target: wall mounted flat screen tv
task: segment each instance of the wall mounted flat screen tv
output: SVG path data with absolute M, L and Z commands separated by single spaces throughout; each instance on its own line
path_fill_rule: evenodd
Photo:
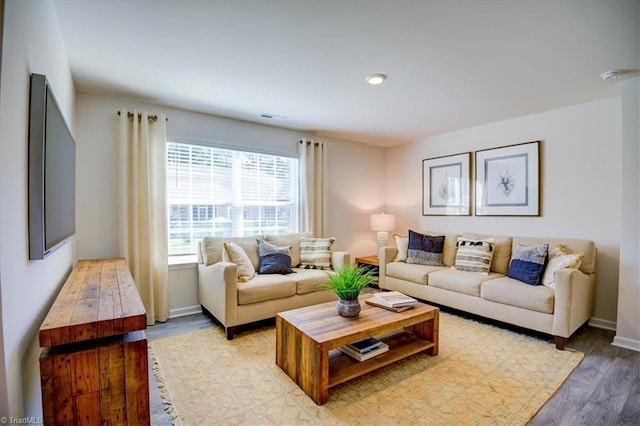
M 75 142 L 57 103 L 46 76 L 32 73 L 30 84 L 29 146 L 28 185 L 29 259 L 42 259 L 64 245 L 75 232 L 75 169 L 76 157 Z

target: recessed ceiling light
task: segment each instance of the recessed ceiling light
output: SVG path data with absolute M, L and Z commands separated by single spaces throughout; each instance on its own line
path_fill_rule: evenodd
M 609 70 L 611 71 L 606 71 L 600 74 L 601 78 L 606 81 L 615 79 L 621 74 L 621 70 Z
M 384 82 L 387 78 L 386 74 L 377 73 L 376 74 L 372 74 L 366 77 L 365 79 L 369 84 L 374 85 L 378 85 Z

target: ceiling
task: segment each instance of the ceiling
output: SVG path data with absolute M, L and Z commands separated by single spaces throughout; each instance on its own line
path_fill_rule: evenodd
M 626 70 L 622 78 L 638 73 L 638 0 L 529 1 L 101 1 L 55 0 L 55 6 L 77 91 L 131 97 L 148 102 L 382 146 L 392 146 L 467 127 L 618 95 L 620 80 L 604 82 L 598 74 L 611 69 Z M 368 73 L 387 73 L 388 79 L 381 86 L 370 86 L 364 81 Z M 261 118 L 264 113 L 275 118 Z

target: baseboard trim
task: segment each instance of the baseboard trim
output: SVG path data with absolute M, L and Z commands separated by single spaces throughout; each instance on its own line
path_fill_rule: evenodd
M 623 348 L 635 351 L 640 352 L 640 341 L 622 337 L 616 336 L 615 335 L 612 345 Z
M 201 312 L 201 306 L 199 305 L 192 305 L 194 306 L 189 306 L 181 308 L 171 309 L 169 313 L 169 318 L 176 318 L 191 315 L 196 314 Z
M 614 321 L 606 320 L 598 318 L 592 317 L 589 321 L 589 326 L 614 331 L 616 331 L 617 323 Z

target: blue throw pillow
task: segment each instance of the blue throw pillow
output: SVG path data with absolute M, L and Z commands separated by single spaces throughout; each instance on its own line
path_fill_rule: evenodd
M 285 274 L 295 272 L 291 268 L 291 264 L 290 247 L 279 247 L 260 239 L 257 239 L 260 264 L 258 272 L 260 274 Z
M 507 274 L 508 276 L 530 285 L 537 285 L 541 284 L 545 266 L 548 255 L 548 243 L 536 246 L 526 247 L 521 246 L 517 248 L 511 260 Z
M 406 263 L 420 264 L 434 266 L 442 266 L 443 250 L 445 236 L 431 236 L 425 235 L 409 230 L 409 234 L 408 249 Z
M 291 269 L 291 258 L 289 255 L 282 253 L 273 253 L 260 256 L 260 261 L 259 274 L 286 274 L 296 272 Z

